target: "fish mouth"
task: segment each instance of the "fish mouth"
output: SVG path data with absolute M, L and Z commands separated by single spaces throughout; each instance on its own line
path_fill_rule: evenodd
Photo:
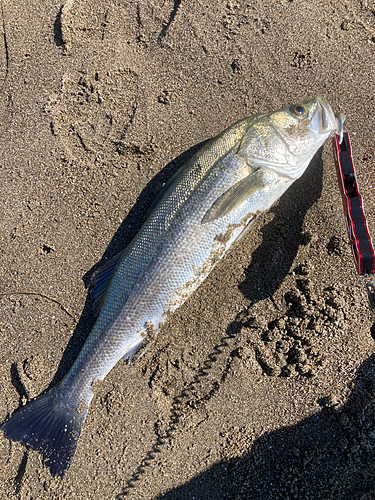
M 320 135 L 331 135 L 336 132 L 339 136 L 339 139 L 342 140 L 343 130 L 343 124 L 345 120 L 345 115 L 341 114 L 335 115 L 330 105 L 326 99 L 318 95 L 316 98 L 317 107 L 316 112 L 314 116 L 311 121 L 310 128 L 315 132 Z

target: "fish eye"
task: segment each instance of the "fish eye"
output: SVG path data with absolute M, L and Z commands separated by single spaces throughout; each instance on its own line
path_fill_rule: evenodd
M 303 118 L 306 114 L 306 109 L 303 105 L 299 104 L 292 107 L 291 110 L 294 115 L 300 118 Z

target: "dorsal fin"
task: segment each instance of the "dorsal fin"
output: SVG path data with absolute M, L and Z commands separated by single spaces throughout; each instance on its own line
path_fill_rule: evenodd
M 109 282 L 118 263 L 122 253 L 121 251 L 100 267 L 96 271 L 92 277 L 89 284 L 89 292 L 91 297 L 92 307 L 93 313 L 95 317 L 99 314 L 105 293 Z

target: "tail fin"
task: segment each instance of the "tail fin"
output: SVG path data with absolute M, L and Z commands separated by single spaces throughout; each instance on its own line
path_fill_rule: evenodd
M 63 404 L 55 388 L 42 395 L 19 410 L 10 417 L 0 429 L 5 431 L 5 437 L 40 450 L 44 457 L 44 462 L 49 468 L 53 476 L 63 476 L 69 467 L 75 452 L 83 423 L 87 413 L 87 409 L 83 414 L 79 414 L 77 410 L 70 408 Z

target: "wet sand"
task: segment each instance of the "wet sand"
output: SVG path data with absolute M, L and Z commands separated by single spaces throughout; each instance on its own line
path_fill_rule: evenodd
M 242 117 L 274 109 L 320 94 L 348 118 L 344 127 L 351 133 L 354 159 L 370 229 L 375 234 L 374 93 L 375 3 L 371 0 L 234 2 L 180 1 L 129 2 L 88 0 L 2 2 L 0 13 L 0 204 L 2 211 L 0 226 L 2 264 L 0 268 L 0 423 L 23 404 L 57 382 L 71 366 L 93 323 L 86 285 L 98 265 L 124 248 L 138 230 L 149 207 L 165 182 L 199 145 Z M 130 365 L 120 362 L 98 387 L 70 469 L 64 480 L 52 478 L 39 453 L 0 437 L 0 498 L 41 499 L 321 499 L 375 499 L 375 368 L 374 317 L 351 259 L 330 141 L 321 149 L 305 173 L 270 212 L 259 219 L 188 302 L 171 317 L 146 355 Z

